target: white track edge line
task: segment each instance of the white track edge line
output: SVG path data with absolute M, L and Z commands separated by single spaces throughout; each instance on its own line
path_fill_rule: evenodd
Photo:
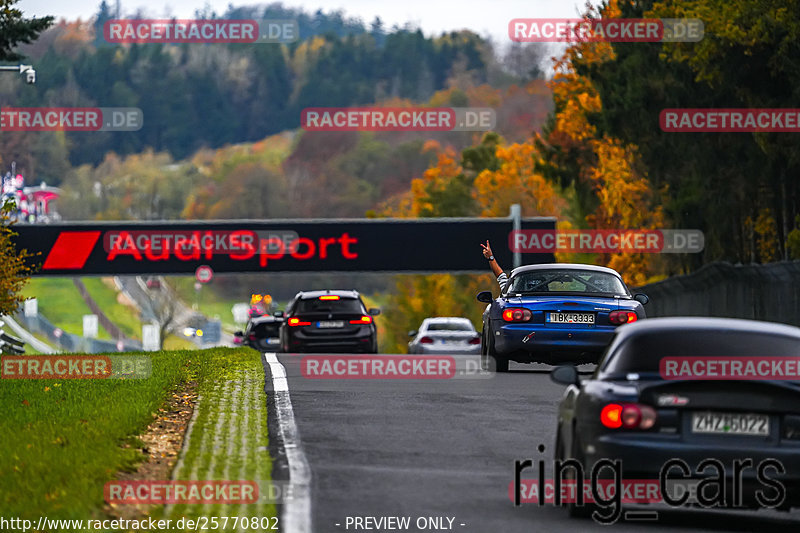
M 276 353 L 265 353 L 261 356 L 269 364 L 275 402 L 278 427 L 280 431 L 289 469 L 290 497 L 284 502 L 281 529 L 284 533 L 311 533 L 311 500 L 310 489 L 311 471 L 301 446 L 288 389 L 288 382 L 285 369 L 278 359 Z

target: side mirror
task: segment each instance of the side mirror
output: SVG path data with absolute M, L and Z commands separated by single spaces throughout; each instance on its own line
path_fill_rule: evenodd
M 237 337 L 243 337 L 244 335 L 244 333 L 240 330 L 235 332 L 234 331 L 234 336 Z
M 284 317 L 284 312 L 282 311 L 275 311 L 273 314 L 273 316 L 277 318 L 281 318 Z
M 477 294 L 476 299 L 480 302 L 486 303 L 490 303 L 493 301 L 493 297 L 491 291 L 482 291 Z
M 578 385 L 580 381 L 578 373 L 575 367 L 571 365 L 565 365 L 563 366 L 559 366 L 551 371 L 550 377 L 553 382 L 564 385 Z
M 413 337 L 417 335 L 418 331 L 416 330 L 412 330 L 408 332 L 408 336 L 411 337 Z
M 640 293 L 634 295 L 634 299 L 639 302 L 643 305 L 645 305 L 650 301 L 649 297 L 646 294 Z
M 380 315 L 381 311 L 379 308 L 371 308 L 368 310 L 368 314 L 372 316 L 376 316 Z

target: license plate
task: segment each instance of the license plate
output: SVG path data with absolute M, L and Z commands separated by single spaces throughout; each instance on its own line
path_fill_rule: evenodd
M 344 322 L 342 321 L 320 321 L 318 322 L 317 323 L 317 328 L 339 328 L 344 327 Z
M 547 314 L 547 322 L 551 323 L 578 324 L 595 324 L 595 317 L 594 313 L 573 313 L 551 312 Z
M 769 415 L 761 414 L 737 413 L 695 412 L 692 416 L 692 433 L 719 434 L 746 435 L 765 436 L 769 435 Z
M 278 338 L 268 338 L 267 340 L 267 344 L 278 344 L 280 343 L 280 339 Z

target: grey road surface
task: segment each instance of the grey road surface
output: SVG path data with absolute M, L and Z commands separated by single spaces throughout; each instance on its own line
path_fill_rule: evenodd
M 598 531 L 610 529 L 591 520 L 569 519 L 564 509 L 527 503 L 515 508 L 508 492 L 514 477 L 514 461 L 524 459 L 543 460 L 552 467 L 556 405 L 564 388 L 551 382 L 546 369 L 550 367 L 512 364 L 512 372 L 479 379 L 419 380 L 326 380 L 303 378 L 300 355 L 279 355 L 279 359 L 285 367 L 299 436 L 312 473 L 311 510 L 314 533 L 357 531 L 454 531 L 466 533 L 512 533 Z M 658 522 L 619 521 L 610 528 L 628 531 L 797 531 L 800 526 L 800 513 L 756 512 L 732 512 L 660 509 Z M 385 521 L 386 517 L 409 517 L 408 527 Z M 542 454 L 536 449 L 541 443 L 546 447 Z

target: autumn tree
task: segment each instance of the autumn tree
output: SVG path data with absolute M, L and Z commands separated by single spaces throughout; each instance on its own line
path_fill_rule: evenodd
M 0 61 L 16 61 L 22 59 L 22 55 L 13 50 L 21 43 L 30 43 L 36 39 L 40 33 L 53 24 L 53 16 L 24 18 L 22 11 L 14 7 L 18 0 L 0 0 Z
M 28 281 L 35 268 L 30 264 L 38 258 L 26 249 L 18 250 L 13 242 L 13 238 L 16 234 L 13 230 L 9 215 L 14 208 L 13 203 L 7 201 L 0 208 L 0 266 L 0 316 L 14 313 L 25 299 L 21 294 L 21 290 Z

